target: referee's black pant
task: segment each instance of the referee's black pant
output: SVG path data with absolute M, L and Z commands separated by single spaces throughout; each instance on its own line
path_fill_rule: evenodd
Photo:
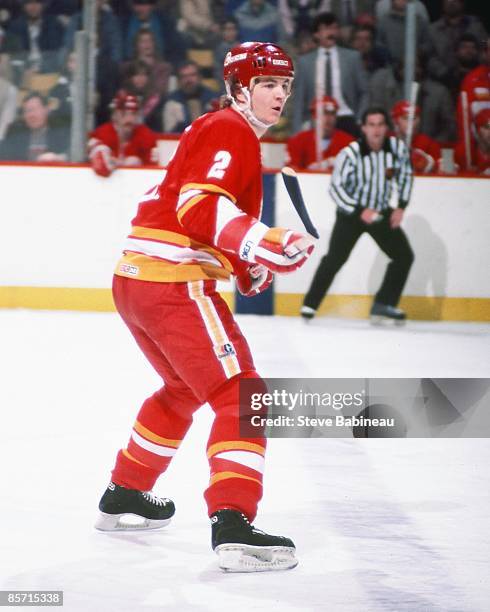
M 381 249 L 391 260 L 387 267 L 381 286 L 375 297 L 375 301 L 387 305 L 396 306 L 400 297 L 414 259 L 414 255 L 404 231 L 400 228 L 391 229 L 389 221 L 392 208 L 384 212 L 381 220 L 369 225 L 363 222 L 356 211 L 351 216 L 338 211 L 335 223 L 330 240 L 328 251 L 320 263 L 304 300 L 304 305 L 317 310 L 338 271 L 347 260 L 360 236 L 366 232 L 372 237 Z

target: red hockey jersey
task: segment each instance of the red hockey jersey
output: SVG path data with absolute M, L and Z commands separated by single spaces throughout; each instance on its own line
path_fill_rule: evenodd
M 147 192 L 141 201 L 124 249 L 124 254 L 117 266 L 115 274 L 142 280 L 162 282 L 184 282 L 208 279 L 227 279 L 231 274 L 243 269 L 244 264 L 235 256 L 220 251 L 206 237 L 210 232 L 199 233 L 199 229 L 190 232 L 182 221 L 187 213 L 210 195 L 224 196 L 247 214 L 260 218 L 262 195 L 262 172 L 259 140 L 248 123 L 238 112 L 229 108 L 198 117 L 183 133 L 175 154 L 168 167 L 164 181 Z M 210 206 L 210 216 L 216 215 L 215 209 Z M 213 225 L 217 219 L 209 219 Z
M 490 108 L 490 67 L 483 65 L 471 71 L 464 79 L 461 86 L 461 92 L 466 92 L 468 100 L 468 123 L 470 127 L 470 141 L 473 147 L 476 141 L 473 122 L 478 112 L 485 108 Z M 458 99 L 457 117 L 458 127 L 458 140 L 464 143 L 464 125 L 462 100 L 460 95 Z
M 411 152 L 411 159 L 414 172 L 421 173 L 438 172 L 441 158 L 441 148 L 439 143 L 425 134 L 415 134 L 412 141 Z
M 468 167 L 464 142 L 459 142 L 455 149 L 455 160 L 458 165 L 460 170 L 464 171 L 468 171 L 470 170 L 479 174 L 490 175 L 490 155 L 485 153 L 475 144 L 472 145 L 471 150 L 471 158 L 472 166 Z
M 150 165 L 154 163 L 152 156 L 152 150 L 156 147 L 158 136 L 159 135 L 143 124 L 136 126 L 130 140 L 122 146 L 117 132 L 112 122 L 108 122 L 99 126 L 89 134 L 89 150 L 98 145 L 103 144 L 109 147 L 116 161 L 121 161 L 125 158 L 135 156 L 139 158 L 143 165 Z
M 328 147 L 323 150 L 321 159 L 326 161 L 319 168 L 317 164 L 315 129 L 300 132 L 289 139 L 287 143 L 288 159 L 287 164 L 297 170 L 306 169 L 326 169 L 333 166 L 333 161 L 337 154 L 346 146 L 355 140 L 353 136 L 341 130 L 334 131 Z

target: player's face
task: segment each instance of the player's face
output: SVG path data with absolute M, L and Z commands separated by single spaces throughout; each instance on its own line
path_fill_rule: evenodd
M 261 121 L 270 125 L 276 124 L 280 118 L 291 87 L 292 79 L 281 77 L 262 77 L 254 83 L 251 94 L 251 103 L 252 109 L 256 117 Z
M 375 150 L 380 150 L 388 131 L 388 126 L 383 115 L 381 114 L 372 114 L 367 117 L 364 124 L 361 128 L 364 134 L 369 147 Z
M 336 122 L 336 112 L 325 111 L 322 118 L 322 122 L 323 138 L 330 138 L 332 135 L 335 128 Z
M 26 124 L 30 129 L 35 130 L 43 128 L 47 125 L 47 121 L 49 112 L 47 107 L 42 102 L 39 98 L 35 97 L 24 103 L 23 108 L 23 117 Z
M 396 121 L 398 128 L 399 134 L 404 137 L 405 137 L 408 131 L 408 116 L 402 116 L 404 117 L 399 117 Z M 420 121 L 419 117 L 415 116 L 413 124 L 413 133 L 417 132 Z
M 479 136 L 479 139 L 487 149 L 490 148 L 490 122 L 487 122 L 486 124 L 479 127 L 478 132 Z
M 137 112 L 129 110 L 119 110 L 114 112 L 114 120 L 118 128 L 123 132 L 125 136 L 129 136 L 137 124 L 138 122 L 138 116 Z

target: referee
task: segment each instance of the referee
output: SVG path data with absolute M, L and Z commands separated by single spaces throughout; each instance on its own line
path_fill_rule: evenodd
M 347 259 L 361 235 L 366 231 L 390 259 L 383 281 L 372 306 L 371 313 L 373 320 L 386 319 L 405 320 L 405 313 L 396 307 L 409 273 L 414 257 L 406 235 L 400 226 L 412 190 L 413 176 L 410 160 L 404 142 L 393 136 L 388 136 L 388 118 L 384 108 L 372 107 L 365 111 L 362 118 L 362 138 L 343 148 L 336 159 L 329 192 L 337 206 L 336 221 L 332 232 L 328 251 L 321 261 L 305 298 L 300 314 L 306 319 L 313 318 L 335 276 Z M 398 207 L 394 210 L 389 204 L 394 181 L 398 186 Z

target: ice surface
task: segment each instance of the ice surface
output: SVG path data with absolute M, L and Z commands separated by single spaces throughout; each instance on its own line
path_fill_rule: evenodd
M 155 610 L 188 611 L 383 611 L 487 611 L 489 607 L 489 484 L 490 444 L 486 439 L 388 440 L 312 439 L 270 440 L 263 500 L 257 522 L 258 527 L 294 538 L 301 564 L 291 572 L 228 575 L 221 573 L 209 545 L 209 529 L 202 493 L 207 484 L 206 437 L 211 421 L 210 409 L 202 408 L 169 471 L 158 483 L 155 492 L 174 498 L 178 512 L 170 526 L 160 532 L 114 535 L 100 534 L 93 529 L 98 500 L 107 483 L 116 450 L 126 443 L 134 417 L 143 399 L 159 386 L 159 379 L 147 365 L 116 315 L 48 312 L 0 311 L 2 439 L 0 447 L 0 589 L 63 589 L 66 611 L 134 612 Z M 319 319 L 308 326 L 293 318 L 248 317 L 237 318 L 253 349 L 259 373 L 271 377 L 485 377 L 490 374 L 489 325 L 437 323 L 409 323 L 405 329 L 373 329 L 361 321 Z

